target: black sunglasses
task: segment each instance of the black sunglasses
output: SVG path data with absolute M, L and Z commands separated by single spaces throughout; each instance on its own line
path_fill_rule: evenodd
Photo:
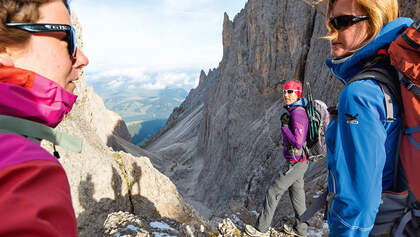
M 74 59 L 76 56 L 77 47 L 77 43 L 76 34 L 74 29 L 71 25 L 59 24 L 50 24 L 28 23 L 6 23 L 7 28 L 8 27 L 16 28 L 32 33 L 57 32 L 63 32 L 67 33 L 65 39 L 68 45 L 68 51 L 70 56 Z
M 359 16 L 347 15 L 343 15 L 341 16 L 335 17 L 331 17 L 329 21 L 330 25 L 336 29 L 336 30 L 340 30 L 342 28 L 350 26 L 358 22 L 363 21 L 369 19 L 369 17 L 367 16 Z

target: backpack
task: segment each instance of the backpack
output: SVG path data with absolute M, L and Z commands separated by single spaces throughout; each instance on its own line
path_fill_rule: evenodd
M 311 161 L 317 161 L 320 159 L 326 158 L 327 148 L 326 150 L 325 135 L 326 128 L 330 120 L 329 116 L 328 107 L 323 101 L 319 100 L 313 100 L 309 83 L 306 83 L 308 88 L 308 94 L 307 92 L 308 103 L 305 107 L 306 112 L 309 120 L 308 131 L 306 139 L 306 145 L 304 145 L 304 151 L 307 157 Z
M 392 191 L 385 191 L 382 195 L 382 202 L 375 222 L 375 226 L 371 233 L 373 236 L 380 235 L 387 227 L 393 236 L 415 236 L 420 230 L 420 186 L 420 154 L 419 156 L 420 148 L 420 19 L 418 19 L 408 28 L 394 41 L 389 46 L 388 50 L 382 50 L 378 51 L 378 56 L 374 58 L 364 71 L 348 82 L 348 84 L 358 80 L 369 79 L 375 80 L 380 85 L 385 97 L 386 113 L 387 121 L 392 123 L 393 117 L 393 107 L 391 95 L 393 95 L 403 112 L 402 119 L 402 125 L 400 131 L 400 138 L 398 146 L 398 153 L 395 158 L 393 185 Z
M 419 157 L 420 147 L 420 17 L 398 38 L 391 44 L 388 50 L 391 64 L 399 70 L 398 77 L 400 81 L 401 97 L 404 110 L 403 125 L 405 130 L 401 140 L 399 154 L 401 163 L 404 169 L 411 190 L 417 200 L 420 200 L 420 161 Z

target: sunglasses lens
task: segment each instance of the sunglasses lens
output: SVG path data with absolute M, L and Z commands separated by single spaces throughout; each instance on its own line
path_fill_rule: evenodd
M 340 16 L 333 18 L 330 19 L 330 23 L 334 28 L 338 30 L 344 27 L 349 26 L 352 22 L 352 16 L 344 15 L 342 16 Z
M 350 26 L 360 21 L 365 20 L 369 17 L 363 16 L 357 16 L 347 15 L 343 15 L 334 18 L 330 18 L 330 23 L 334 28 L 338 30 L 342 28 Z
M 69 55 L 73 58 L 75 58 L 77 49 L 77 44 L 76 35 L 75 31 L 73 27 L 71 27 L 69 31 L 66 32 L 66 39 L 68 46 Z
M 290 89 L 288 90 L 283 90 L 283 93 L 286 94 L 291 94 L 295 92 L 295 91 Z

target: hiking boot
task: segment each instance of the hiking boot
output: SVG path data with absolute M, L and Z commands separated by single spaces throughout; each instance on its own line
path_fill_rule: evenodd
M 307 235 L 303 235 L 301 234 L 296 230 L 292 227 L 288 226 L 289 225 L 284 224 L 283 228 L 283 232 L 284 232 L 289 235 L 299 237 L 304 237 Z
M 255 228 L 251 225 L 246 225 L 245 228 L 246 235 L 247 234 L 252 237 L 269 237 L 270 231 L 268 231 L 264 233 L 261 232 Z

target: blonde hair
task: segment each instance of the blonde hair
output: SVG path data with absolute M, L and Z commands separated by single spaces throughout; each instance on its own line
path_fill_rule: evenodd
M 0 0 L 0 52 L 3 52 L 5 50 L 6 46 L 25 43 L 30 37 L 30 33 L 28 32 L 13 28 L 10 28 L 5 25 L 6 23 L 15 22 L 36 22 L 40 16 L 39 11 L 39 7 L 41 4 L 49 2 L 54 0 Z M 69 8 L 67 0 L 62 0 L 65 5 L 68 10 Z
M 364 40 L 365 44 L 374 38 L 380 31 L 384 25 L 398 17 L 398 0 L 355 0 L 356 2 L 369 17 L 368 22 L 368 35 L 365 41 Z M 330 34 L 322 38 L 330 40 L 337 38 L 338 33 L 336 29 L 329 24 L 329 18 L 333 9 L 334 5 L 338 0 L 329 0 L 328 2 L 327 9 L 326 26 Z

